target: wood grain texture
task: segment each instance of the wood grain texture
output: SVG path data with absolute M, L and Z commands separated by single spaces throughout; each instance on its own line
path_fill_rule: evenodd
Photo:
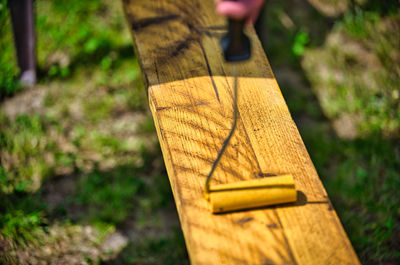
M 294 176 L 299 199 L 295 204 L 217 215 L 212 215 L 203 194 L 205 178 L 231 126 L 232 116 L 233 81 L 231 65 L 223 61 L 219 40 L 225 29 L 225 18 L 216 15 L 213 0 L 131 0 L 124 2 L 126 17 L 132 32 L 135 48 L 148 88 L 148 97 L 180 219 L 187 247 L 192 264 L 359 264 L 358 259 L 326 194 L 280 91 L 263 50 L 252 28 L 247 29 L 252 42 L 253 55 L 250 61 L 238 65 L 239 79 L 239 116 L 237 129 L 215 173 L 214 183 L 228 183 L 276 174 L 290 174 Z

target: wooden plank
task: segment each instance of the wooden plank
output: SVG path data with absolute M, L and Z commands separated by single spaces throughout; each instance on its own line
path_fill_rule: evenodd
M 216 171 L 214 183 L 225 183 L 256 178 L 270 174 L 293 174 L 300 199 L 294 204 L 219 215 L 212 215 L 203 194 L 205 178 L 231 126 L 232 116 L 233 79 L 231 65 L 224 62 L 218 39 L 225 30 L 225 19 L 216 15 L 213 0 L 152 0 L 126 0 L 124 6 L 127 20 L 131 28 L 136 52 L 147 84 L 150 108 L 152 112 L 180 219 L 191 262 L 199 264 L 360 264 L 321 183 L 280 91 L 263 50 L 252 28 L 247 31 L 252 41 L 253 55 L 251 61 L 238 65 L 239 79 L 239 117 L 237 129 Z

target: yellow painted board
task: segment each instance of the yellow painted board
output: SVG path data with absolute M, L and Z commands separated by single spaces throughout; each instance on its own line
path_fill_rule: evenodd
M 214 215 L 210 212 L 208 203 L 203 195 L 205 178 L 230 128 L 232 121 L 233 80 L 231 66 L 223 60 L 218 38 L 224 33 L 226 20 L 215 13 L 213 0 L 125 0 L 124 4 L 125 14 L 131 30 L 136 53 L 146 82 L 150 108 L 152 112 L 190 258 L 192 264 L 359 264 L 358 259 L 320 181 L 274 77 L 264 52 L 252 27 L 247 30 L 252 42 L 253 55 L 251 60 L 237 67 L 239 75 L 239 116 L 237 129 L 215 173 L 213 184 L 233 183 L 273 175 L 293 175 L 298 197 L 296 203 L 253 210 Z

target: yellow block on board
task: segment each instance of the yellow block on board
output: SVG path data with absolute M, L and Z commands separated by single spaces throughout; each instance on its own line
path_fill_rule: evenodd
M 280 176 L 268 177 L 263 178 L 226 184 L 211 186 L 210 189 L 210 193 L 205 194 L 206 199 L 210 202 L 211 210 L 214 213 L 226 212 L 272 205 L 293 202 L 297 201 L 297 193 L 292 175 L 284 175 Z

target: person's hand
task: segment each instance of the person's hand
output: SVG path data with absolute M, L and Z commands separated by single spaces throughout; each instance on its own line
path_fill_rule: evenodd
M 254 23 L 258 16 L 261 8 L 265 0 L 239 0 L 235 1 L 223 0 L 215 0 L 216 4 L 216 9 L 219 14 L 227 16 L 236 19 L 246 19 L 248 23 Z

